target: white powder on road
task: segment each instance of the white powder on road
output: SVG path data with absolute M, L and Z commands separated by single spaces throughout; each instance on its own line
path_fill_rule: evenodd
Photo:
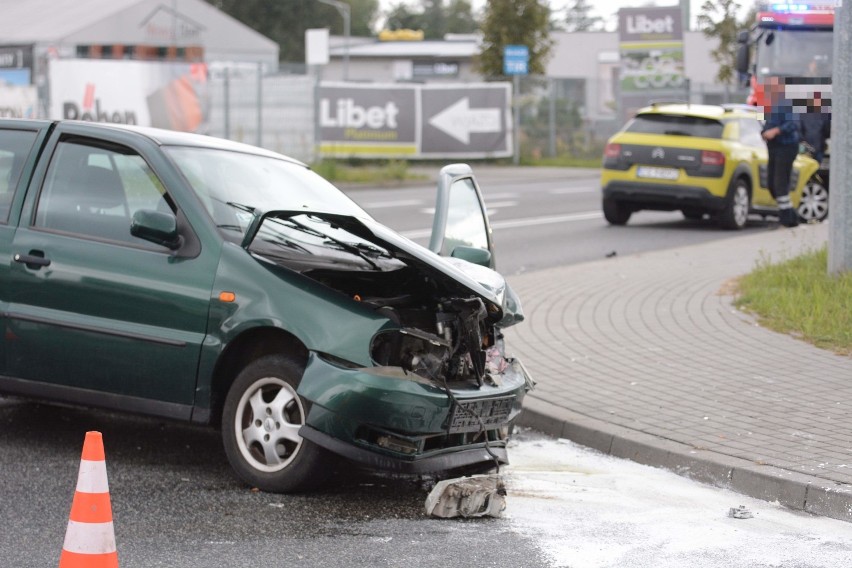
M 556 567 L 585 568 L 629 567 L 634 568 L 772 567 L 797 568 L 849 566 L 852 562 L 852 523 L 808 515 L 728 491 L 697 483 L 669 472 L 604 455 L 563 440 L 532 438 L 527 434 L 510 448 L 511 466 L 506 469 L 508 492 L 506 517 L 510 518 L 512 529 L 535 540 Z M 735 519 L 728 516 L 729 509 L 743 505 L 754 515 L 752 519 Z

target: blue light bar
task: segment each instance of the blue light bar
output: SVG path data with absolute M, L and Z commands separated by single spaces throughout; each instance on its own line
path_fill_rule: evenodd
M 785 12 L 789 13 L 796 12 L 804 12 L 809 10 L 810 6 L 806 4 L 792 3 L 778 3 L 771 5 L 771 10 L 775 12 Z

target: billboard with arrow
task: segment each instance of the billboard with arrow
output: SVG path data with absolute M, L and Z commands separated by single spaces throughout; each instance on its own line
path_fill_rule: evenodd
M 331 157 L 475 158 L 506 157 L 512 155 L 510 100 L 512 87 L 507 83 L 457 84 L 375 84 L 321 83 L 317 111 L 321 155 Z

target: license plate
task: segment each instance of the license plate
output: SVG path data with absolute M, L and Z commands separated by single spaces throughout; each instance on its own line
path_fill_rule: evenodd
M 637 177 L 670 180 L 674 180 L 678 178 L 680 172 L 676 169 L 672 168 L 655 167 L 641 166 L 637 168 Z
M 478 432 L 484 425 L 484 429 L 491 429 L 503 424 L 507 421 L 514 403 L 514 397 L 508 397 L 460 402 L 454 406 L 449 430 L 451 433 Z

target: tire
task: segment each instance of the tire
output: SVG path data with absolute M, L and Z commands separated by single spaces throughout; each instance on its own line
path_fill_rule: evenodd
M 814 222 L 820 222 L 826 219 L 828 215 L 829 199 L 829 193 L 827 188 L 818 176 L 813 176 L 808 180 L 803 189 L 800 203 L 797 211 L 799 218 L 803 223 Z
M 310 405 L 295 392 L 303 374 L 303 368 L 291 358 L 283 355 L 268 355 L 251 362 L 240 372 L 230 388 L 224 404 L 222 420 L 222 436 L 225 452 L 232 467 L 243 481 L 264 491 L 283 493 L 297 492 L 315 488 L 327 479 L 331 472 L 331 456 L 323 449 L 300 436 L 298 430 L 305 422 Z
M 626 224 L 631 216 L 632 210 L 622 203 L 612 198 L 603 198 L 603 211 L 605 219 L 612 225 L 616 225 L 621 226 Z
M 734 182 L 729 190 L 724 207 L 719 214 L 719 223 L 722 228 L 733 230 L 741 230 L 746 224 L 750 208 L 750 194 L 748 182 L 743 178 L 737 178 Z
M 704 216 L 704 212 L 700 210 L 694 209 L 683 209 L 681 212 L 686 219 L 694 221 L 698 221 L 702 220 Z

